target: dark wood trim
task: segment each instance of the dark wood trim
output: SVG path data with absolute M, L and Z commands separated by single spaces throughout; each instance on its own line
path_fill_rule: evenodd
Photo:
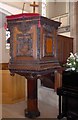
M 0 63 L 0 70 L 8 70 L 8 63 Z

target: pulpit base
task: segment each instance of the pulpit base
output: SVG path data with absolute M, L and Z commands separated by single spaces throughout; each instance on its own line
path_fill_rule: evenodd
M 28 111 L 26 108 L 25 111 L 25 117 L 32 118 L 32 119 L 40 116 L 40 112 L 38 111 Z

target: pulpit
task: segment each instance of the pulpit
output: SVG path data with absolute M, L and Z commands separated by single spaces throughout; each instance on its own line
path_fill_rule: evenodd
M 61 68 L 60 67 L 57 57 L 57 46 L 58 42 L 57 33 L 58 27 L 59 27 L 61 23 L 59 22 L 54 21 L 40 15 L 41 14 L 33 13 L 24 13 L 22 14 L 15 15 L 9 16 L 7 16 L 8 27 L 10 31 L 10 54 L 9 69 L 12 74 L 14 74 L 16 73 L 23 76 L 27 79 L 27 108 L 25 111 L 25 116 L 30 118 L 37 117 L 41 114 L 40 113 L 38 109 L 37 83 L 38 78 L 40 79 L 45 76 L 51 76 L 51 74 L 52 72 L 57 70 Z

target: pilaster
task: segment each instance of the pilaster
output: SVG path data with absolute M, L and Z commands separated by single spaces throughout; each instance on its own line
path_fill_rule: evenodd
M 71 37 L 75 38 L 74 39 L 73 44 L 73 52 L 78 52 L 78 2 L 70 2 L 70 33 Z

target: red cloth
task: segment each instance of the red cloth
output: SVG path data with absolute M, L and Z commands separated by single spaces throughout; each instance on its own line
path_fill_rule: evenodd
M 40 16 L 40 14 L 36 13 L 22 13 L 24 14 L 19 14 L 8 16 L 6 16 L 7 20 L 11 20 L 15 19 L 26 18 L 38 16 Z

